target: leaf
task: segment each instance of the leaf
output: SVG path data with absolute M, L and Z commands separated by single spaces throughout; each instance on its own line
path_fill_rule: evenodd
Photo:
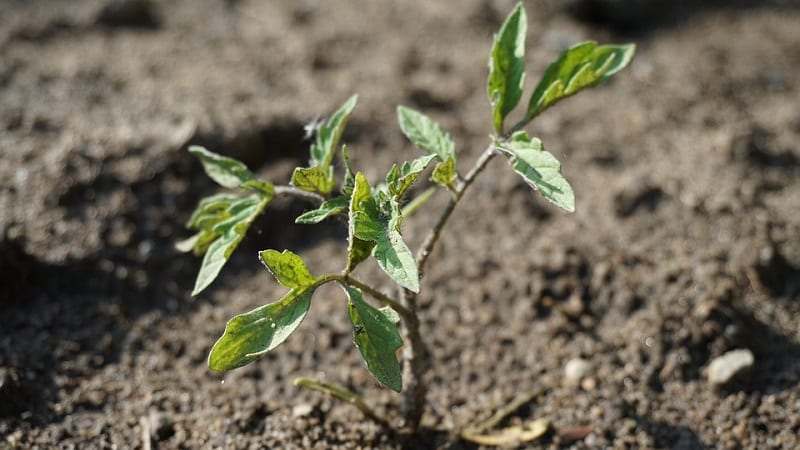
M 228 371 L 245 365 L 275 348 L 287 339 L 290 334 L 295 331 L 307 314 L 315 286 L 302 289 L 294 289 L 277 302 L 259 307 L 249 312 L 233 317 L 227 324 L 224 333 L 215 344 L 208 357 L 208 365 L 210 369 L 217 371 Z
M 390 194 L 397 200 L 401 199 L 411 185 L 417 180 L 419 176 L 437 155 L 426 155 L 409 162 L 405 162 L 399 167 L 394 165 L 387 176 L 386 181 Z
M 251 224 L 269 202 L 269 199 L 252 196 L 239 199 L 231 204 L 226 211 L 229 217 L 213 226 L 209 231 L 217 234 L 220 236 L 210 244 L 204 256 L 192 294 L 193 296 L 198 294 L 211 284 L 243 238 Z
M 333 154 L 337 146 L 347 122 L 357 102 L 358 96 L 353 95 L 337 110 L 330 117 L 318 130 L 315 143 L 311 147 L 311 166 L 320 166 L 326 169 L 330 166 Z
M 513 425 L 492 433 L 484 433 L 478 432 L 470 428 L 465 429 L 461 434 L 461 438 L 479 445 L 488 446 L 506 447 L 517 446 L 522 443 L 529 443 L 544 437 L 547 433 L 550 427 L 550 420 L 542 418 L 520 425 Z
M 558 59 L 549 65 L 530 99 L 525 121 L 530 121 L 537 115 L 560 100 L 575 94 L 585 88 L 592 87 L 607 79 L 624 68 L 631 60 L 635 51 L 635 44 L 597 46 L 596 42 L 588 41 L 575 45 L 562 53 Z
M 309 168 L 295 168 L 290 183 L 300 189 L 312 192 L 316 192 L 325 195 L 329 194 L 333 189 L 335 182 L 333 175 L 332 167 L 324 168 L 318 165 L 315 165 Z
M 199 232 L 192 236 L 183 240 L 176 242 L 174 246 L 176 250 L 182 253 L 186 253 L 192 251 L 196 244 L 199 240 L 203 233 L 204 232 Z
M 353 192 L 351 196 L 349 209 L 348 258 L 348 264 L 345 272 L 350 272 L 359 264 L 368 258 L 374 246 L 373 242 L 361 240 L 355 236 L 355 217 L 357 212 L 364 212 L 371 202 L 374 208 L 374 199 L 372 198 L 371 189 L 365 176 L 360 172 L 355 175 Z
M 401 129 L 405 136 L 417 147 L 426 154 L 436 154 L 440 161 L 444 161 L 450 158 L 455 159 L 455 145 L 453 140 L 447 133 L 443 132 L 437 123 L 427 116 L 410 108 L 400 105 L 397 109 L 398 121 Z
M 503 131 L 503 122 L 505 118 L 518 104 L 523 92 L 525 63 L 524 58 L 527 21 L 525 10 L 522 3 L 518 3 L 514 10 L 509 14 L 495 38 L 491 53 L 489 65 L 490 71 L 487 83 L 488 94 L 493 110 L 493 121 L 496 133 L 500 135 Z
M 249 189 L 262 196 L 262 197 L 271 199 L 274 195 L 274 186 L 271 182 L 257 179 L 255 179 L 242 183 L 241 188 L 245 189 Z
M 242 162 L 232 158 L 224 156 L 211 152 L 200 146 L 191 146 L 188 151 L 198 158 L 201 162 L 207 175 L 213 180 L 224 187 L 229 188 L 236 188 L 244 183 L 254 179 L 253 175 Z
M 350 201 L 347 197 L 341 196 L 324 202 L 316 209 L 304 213 L 297 217 L 294 223 L 305 224 L 315 224 L 321 222 L 327 218 L 341 213 L 347 210 Z
M 458 177 L 455 166 L 455 162 L 453 158 L 448 158 L 443 162 L 439 162 L 435 167 L 431 179 L 436 183 L 448 188 L 452 188 Z
M 574 212 L 575 206 L 574 192 L 561 172 L 561 164 L 553 155 L 544 150 L 541 141 L 537 138 L 529 138 L 525 132 L 516 132 L 511 141 L 496 143 L 497 149 L 508 157 L 513 169 L 531 186 L 538 191 L 548 200 L 570 212 Z
M 342 144 L 342 157 L 344 164 L 345 168 L 345 172 L 341 192 L 349 198 L 352 194 L 354 186 L 355 181 L 355 177 L 354 173 L 350 164 L 349 153 L 347 149 L 346 145 Z
M 212 226 L 228 217 L 225 213 L 231 204 L 242 197 L 228 194 L 217 194 L 203 198 L 199 203 L 197 207 L 190 217 L 186 225 L 187 229 L 202 230 Z
M 274 250 L 264 250 L 259 253 L 259 257 L 262 262 L 282 285 L 289 288 L 301 288 L 306 287 L 314 283 L 315 279 L 308 270 L 302 258 L 298 255 L 288 250 L 281 252 Z
M 402 345 L 402 340 L 396 326 L 386 313 L 373 307 L 364 301 L 360 290 L 350 287 L 344 287 L 349 298 L 348 307 L 349 316 L 353 327 L 354 342 L 366 363 L 368 369 L 379 382 L 397 392 L 402 391 L 402 377 L 400 365 L 397 359 L 396 352 Z
M 414 292 L 419 292 L 419 271 L 412 253 L 405 243 L 399 230 L 399 223 L 401 219 L 399 208 L 395 206 L 391 212 L 392 216 L 388 221 L 382 220 L 376 208 L 368 206 L 354 214 L 353 220 L 354 224 L 353 230 L 355 238 L 376 243 L 371 253 L 384 272 L 400 285 Z

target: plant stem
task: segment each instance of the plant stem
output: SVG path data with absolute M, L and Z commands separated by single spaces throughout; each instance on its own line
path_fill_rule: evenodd
M 360 281 L 349 275 L 345 275 L 342 279 L 343 282 L 359 289 L 367 293 L 381 302 L 389 306 L 397 312 L 402 317 L 407 320 L 411 317 L 411 314 L 402 304 L 368 285 Z
M 404 288 L 401 292 L 401 301 L 409 315 L 404 317 L 403 338 L 406 345 L 404 351 L 403 379 L 405 383 L 404 398 L 404 412 L 405 426 L 414 431 L 419 427 L 425 407 L 428 388 L 423 378 L 429 369 L 429 351 L 420 332 L 420 323 L 417 311 L 417 294 Z M 440 237 L 442 231 L 450 216 L 466 190 L 483 170 L 496 153 L 494 145 L 489 145 L 480 156 L 472 168 L 454 190 L 453 195 L 441 213 L 416 255 L 416 261 L 421 278 L 429 256 Z
M 317 205 L 323 203 L 326 199 L 322 196 L 316 193 L 303 190 L 293 186 L 287 185 L 278 185 L 274 186 L 274 196 L 288 196 L 297 197 L 305 200 Z

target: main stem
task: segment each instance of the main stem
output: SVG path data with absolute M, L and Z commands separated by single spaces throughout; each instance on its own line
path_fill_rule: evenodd
M 403 315 L 404 319 L 403 338 L 405 344 L 404 353 L 403 379 L 405 383 L 404 398 L 404 426 L 413 431 L 418 429 L 424 412 L 428 388 L 424 378 L 429 369 L 429 351 L 420 332 L 420 323 L 417 311 L 417 294 L 407 289 L 402 289 L 400 301 L 407 313 Z M 439 239 L 444 227 L 466 190 L 496 153 L 494 145 L 490 145 L 480 156 L 473 167 L 453 191 L 453 195 L 441 213 L 433 227 L 426 237 L 416 255 L 416 264 L 422 277 L 429 256 Z

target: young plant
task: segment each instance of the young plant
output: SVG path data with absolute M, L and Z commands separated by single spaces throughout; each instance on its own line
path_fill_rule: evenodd
M 453 139 L 429 117 L 406 106 L 398 106 L 397 115 L 401 131 L 424 155 L 392 167 L 383 180 L 371 183 L 363 173 L 352 170 L 345 145 L 340 146 L 344 169 L 338 193 L 333 160 L 345 127 L 358 99 L 353 95 L 321 125 L 310 148 L 309 166 L 295 168 L 289 186 L 278 186 L 255 177 L 242 162 L 194 146 L 188 150 L 198 158 L 209 176 L 224 187 L 239 190 L 204 197 L 186 225 L 198 233 L 177 245 L 179 249 L 204 256 L 192 295 L 200 293 L 212 283 L 253 222 L 277 196 L 296 196 L 317 206 L 296 218 L 296 223 L 315 224 L 334 216 L 345 216 L 348 226 L 348 247 L 340 272 L 313 275 L 301 257 L 290 251 L 265 250 L 259 253 L 260 260 L 288 292 L 278 300 L 232 318 L 209 354 L 208 365 L 214 371 L 226 371 L 244 366 L 280 345 L 297 329 L 309 311 L 315 290 L 324 284 L 337 283 L 348 298 L 346 309 L 352 325 L 354 342 L 370 371 L 381 384 L 404 395 L 403 422 L 412 431 L 418 427 L 425 407 L 427 388 L 424 378 L 428 366 L 426 345 L 420 332 L 416 298 L 420 290 L 420 277 L 447 221 L 469 187 L 491 159 L 500 154 L 507 159 L 513 171 L 548 200 L 567 211 L 575 211 L 574 192 L 562 174 L 560 161 L 544 149 L 542 142 L 522 129 L 551 105 L 586 88 L 597 85 L 624 68 L 634 55 L 634 45 L 601 45 L 585 41 L 566 50 L 546 70 L 530 97 L 523 117 L 511 127 L 505 127 L 506 119 L 522 100 L 525 75 L 526 12 L 521 2 L 510 14 L 495 37 L 490 59 L 487 88 L 494 132 L 484 152 L 464 175 L 457 170 L 457 152 Z M 430 197 L 430 190 L 407 202 L 406 194 L 432 165 L 431 181 L 449 192 L 451 197 L 418 250 L 413 253 L 402 237 L 403 219 Z M 387 295 L 353 276 L 353 270 L 371 256 L 399 288 L 396 295 Z M 340 386 L 302 377 L 296 384 L 327 393 L 356 405 L 370 418 L 387 425 L 359 396 Z M 365 293 L 384 306 L 378 309 L 364 299 Z M 396 351 L 403 348 L 403 365 L 397 360 Z

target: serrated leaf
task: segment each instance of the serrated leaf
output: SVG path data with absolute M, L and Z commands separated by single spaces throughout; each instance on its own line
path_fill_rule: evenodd
M 399 167 L 394 165 L 387 176 L 386 181 L 389 192 L 395 199 L 401 199 L 406 192 L 413 184 L 436 156 L 437 155 L 426 155 L 409 162 L 405 162 Z
M 575 206 L 574 192 L 561 172 L 561 164 L 553 155 L 544 150 L 542 143 L 538 138 L 530 138 L 523 132 L 516 132 L 510 141 L 497 144 L 497 149 L 507 156 L 515 172 L 522 176 L 525 182 L 537 190 L 548 200 L 560 207 L 570 212 L 574 212 Z
M 531 120 L 537 115 L 560 100 L 573 95 L 583 89 L 592 87 L 607 79 L 624 68 L 631 60 L 635 51 L 635 44 L 597 46 L 596 42 L 588 41 L 575 45 L 562 53 L 558 59 L 549 65 L 531 97 L 526 115 L 526 122 Z
M 292 175 L 290 184 L 300 189 L 312 192 L 316 192 L 325 195 L 329 194 L 333 189 L 335 182 L 332 167 L 323 168 L 325 167 L 317 165 L 308 168 L 296 168 Z
M 358 96 L 353 95 L 338 109 L 334 112 L 328 120 L 318 130 L 315 143 L 311 147 L 311 166 L 319 166 L 326 168 L 330 166 L 334 152 L 337 147 L 346 124 L 357 102 Z
M 288 250 L 281 252 L 270 249 L 259 252 L 259 258 L 275 277 L 279 283 L 288 288 L 300 288 L 308 286 L 314 283 L 315 279 L 308 270 L 302 258 L 298 255 Z
M 274 349 L 288 338 L 297 328 L 308 313 L 312 296 L 316 286 L 303 289 L 294 289 L 277 302 L 260 307 L 246 313 L 234 317 L 227 324 L 224 333 L 215 344 L 208 357 L 208 365 L 210 369 L 217 371 L 227 371 L 246 365 L 264 354 Z
M 347 210 L 349 205 L 350 200 L 346 197 L 340 196 L 324 202 L 316 209 L 303 213 L 295 219 L 295 223 L 302 224 L 315 224 L 321 222 L 327 218 L 341 213 Z
M 255 178 L 247 167 L 241 162 L 235 159 L 217 154 L 199 146 L 191 146 L 188 151 L 198 158 L 201 162 L 207 175 L 213 180 L 224 187 L 229 188 L 236 188 L 245 183 Z
M 354 178 L 354 184 L 349 206 L 348 261 L 346 272 L 350 272 L 359 264 L 369 257 L 374 246 L 374 243 L 370 241 L 365 241 L 355 236 L 355 221 L 356 213 L 365 211 L 365 210 L 371 202 L 374 208 L 374 199 L 372 198 L 371 189 L 368 182 L 363 174 L 359 171 Z
M 213 226 L 209 231 L 220 235 L 209 246 L 203 258 L 192 295 L 197 295 L 212 283 L 232 253 L 242 240 L 251 224 L 269 202 L 269 199 L 252 196 L 239 199 L 231 204 L 226 212 L 229 217 Z
M 495 131 L 500 135 L 503 131 L 503 122 L 505 118 L 518 104 L 523 92 L 525 63 L 524 59 L 527 22 L 525 10 L 522 3 L 518 3 L 514 10 L 509 14 L 495 38 L 491 53 L 489 65 L 490 71 L 487 83 L 488 96 L 492 105 L 492 114 Z
M 448 188 L 452 188 L 458 176 L 455 166 L 455 162 L 453 158 L 449 158 L 443 162 L 439 162 L 435 167 L 431 177 L 434 182 Z
M 426 154 L 436 154 L 440 161 L 444 161 L 449 158 L 455 159 L 455 144 L 451 137 L 441 129 L 437 123 L 427 116 L 410 108 L 400 105 L 397 109 L 398 122 L 403 133 L 414 145 Z
M 396 355 L 397 350 L 402 346 L 402 340 L 395 323 L 386 311 L 379 310 L 365 302 L 360 290 L 350 287 L 344 287 L 349 298 L 348 305 L 348 312 L 353 328 L 354 342 L 367 365 L 368 370 L 372 373 L 379 382 L 397 392 L 402 391 L 402 377 L 401 368 Z

